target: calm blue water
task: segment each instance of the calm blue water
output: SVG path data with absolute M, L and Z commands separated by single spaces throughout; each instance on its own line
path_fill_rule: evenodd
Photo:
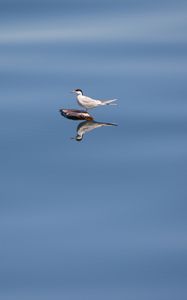
M 151 1 L 145 0 L 101 1 L 70 0 L 66 1 L 48 0 L 42 1 L 0 0 L 0 117 L 1 161 L 0 176 L 1 180 L 0 199 L 0 300 L 46 300 L 50 299 L 87 300 L 121 299 L 134 300 L 181 300 L 186 299 L 187 259 L 186 183 L 187 169 L 187 90 L 186 86 L 187 66 L 187 6 L 186 1 Z M 96 121 L 115 123 L 119 126 L 98 128 L 85 134 L 81 143 L 70 138 L 75 137 L 78 122 L 65 119 L 59 113 L 59 108 L 79 108 L 70 90 L 80 87 L 88 95 L 98 98 L 118 98 L 118 106 L 98 108 L 91 111 Z

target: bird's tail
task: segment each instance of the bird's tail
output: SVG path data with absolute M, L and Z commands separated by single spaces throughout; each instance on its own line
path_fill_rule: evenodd
M 118 99 L 111 99 L 113 100 L 108 100 L 102 101 L 102 105 L 117 105 L 117 103 L 112 103 L 114 102 Z

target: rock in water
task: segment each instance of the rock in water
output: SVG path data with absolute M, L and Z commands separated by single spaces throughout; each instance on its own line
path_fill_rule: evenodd
M 61 115 L 65 117 L 66 118 L 74 120 L 93 120 L 93 117 L 86 111 L 81 110 L 67 109 L 61 109 L 59 110 L 61 114 Z

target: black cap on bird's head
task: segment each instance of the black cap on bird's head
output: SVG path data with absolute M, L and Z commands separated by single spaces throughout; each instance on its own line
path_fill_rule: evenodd
M 83 96 L 83 91 L 80 89 L 78 88 L 73 90 L 74 93 L 79 93 L 77 94 L 81 93 Z
M 83 134 L 82 136 L 77 134 L 76 139 L 75 137 L 76 141 L 81 141 L 83 138 Z
M 83 138 L 83 134 L 77 134 L 76 137 L 71 137 L 71 139 L 78 141 L 82 141 Z

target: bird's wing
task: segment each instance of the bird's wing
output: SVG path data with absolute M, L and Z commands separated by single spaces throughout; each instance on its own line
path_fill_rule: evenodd
M 95 101 L 99 101 L 101 100 L 97 100 L 87 96 L 84 96 L 83 100 L 85 103 L 89 103 L 93 102 L 94 104 Z

